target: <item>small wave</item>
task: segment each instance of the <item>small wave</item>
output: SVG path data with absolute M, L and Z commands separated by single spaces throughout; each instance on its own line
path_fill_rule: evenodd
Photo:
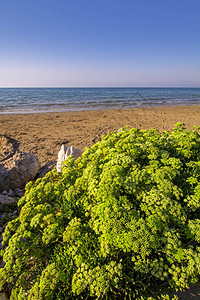
M 111 108 L 132 107 L 142 107 L 174 105 L 187 105 L 200 104 L 200 88 L 140 88 L 35 88 L 31 89 L 25 88 L 26 89 L 20 88 L 16 89 L 12 89 L 0 89 L 0 113 L 21 113 L 53 111 L 91 110 Z

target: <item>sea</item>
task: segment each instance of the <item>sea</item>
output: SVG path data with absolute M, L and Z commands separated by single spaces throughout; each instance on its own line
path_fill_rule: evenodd
M 116 87 L 109 87 L 103 88 L 97 87 L 99 88 L 0 88 L 0 114 L 27 113 L 54 112 L 74 111 L 91 110 L 126 108 L 143 107 L 170 106 L 185 105 L 196 105 L 200 104 L 200 88 L 156 88 Z

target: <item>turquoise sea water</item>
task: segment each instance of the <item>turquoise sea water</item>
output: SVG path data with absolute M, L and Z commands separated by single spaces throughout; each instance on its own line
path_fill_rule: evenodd
M 15 113 L 23 113 L 46 112 L 57 111 L 55 112 L 65 111 L 88 110 L 115 108 L 141 107 L 162 106 L 189 105 L 200 104 L 200 88 L 0 88 L 0 114 Z

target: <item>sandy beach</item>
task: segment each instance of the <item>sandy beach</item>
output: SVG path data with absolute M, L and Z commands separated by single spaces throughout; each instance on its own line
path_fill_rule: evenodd
M 144 108 L 121 109 L 90 111 L 66 112 L 58 113 L 20 114 L 14 114 L 0 115 L 0 135 L 5 135 L 16 140 L 19 146 L 19 150 L 33 153 L 37 155 L 42 165 L 51 161 L 56 161 L 58 152 L 60 149 L 61 144 L 72 145 L 82 150 L 86 147 L 90 147 L 101 138 L 101 136 L 110 132 L 129 125 L 136 128 L 145 129 L 156 128 L 160 131 L 167 130 L 171 130 L 176 122 L 185 122 L 187 129 L 192 129 L 194 124 L 200 126 L 200 105 L 198 106 L 186 106 L 166 107 Z M 185 300 L 199 299 L 200 295 L 200 286 L 196 284 L 184 292 L 178 292 L 179 299 Z
M 140 108 L 122 109 L 87 111 L 69 112 L 56 113 L 58 112 L 33 114 L 12 114 L 0 115 L 0 135 L 5 135 L 15 139 L 19 144 L 19 150 L 33 153 L 37 155 L 42 165 L 46 163 L 57 159 L 57 154 L 60 148 L 63 143 L 69 146 L 73 146 L 82 150 L 91 146 L 101 138 L 101 136 L 110 132 L 129 125 L 136 128 L 145 129 L 156 128 L 160 131 L 167 130 L 172 130 L 174 124 L 180 121 L 186 124 L 187 129 L 192 129 L 193 125 L 200 125 L 200 106 L 192 106 L 159 107 L 145 108 Z

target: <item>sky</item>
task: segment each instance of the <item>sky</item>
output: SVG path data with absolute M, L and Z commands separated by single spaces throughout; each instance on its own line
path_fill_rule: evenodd
M 124 87 L 149 87 L 153 86 L 166 87 L 200 87 L 200 0 L 194 0 L 48 0 L 0 0 L 0 87 L 96 87 L 101 86 Z

